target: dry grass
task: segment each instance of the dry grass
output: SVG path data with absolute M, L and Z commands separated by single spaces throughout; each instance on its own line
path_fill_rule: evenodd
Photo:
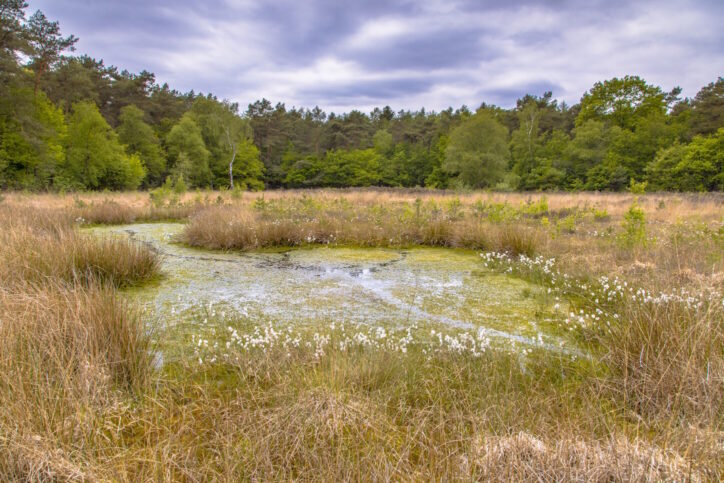
M 557 257 L 559 267 L 584 287 L 599 275 L 615 276 L 655 293 L 685 289 L 694 294 L 724 291 L 722 202 L 718 195 L 647 195 L 639 200 L 647 216 L 648 245 L 627 247 L 617 242 L 623 215 L 634 199 L 626 194 L 546 194 L 546 211 L 534 209 L 538 195 L 379 190 L 270 192 L 233 198 L 227 193 L 203 194 L 211 199 L 221 196 L 224 207 L 195 202 L 197 194 L 187 194 L 176 207 L 155 210 L 144 193 L 79 195 L 80 203 L 69 196 L 8 194 L 0 212 L 0 480 L 202 481 L 207 480 L 367 480 L 630 481 L 672 480 L 715 481 L 724 477 L 724 306 L 711 304 L 693 307 L 683 302 L 650 303 L 628 299 L 615 307 L 622 319 L 609 330 L 581 334 L 596 358 L 572 360 L 537 351 L 527 357 L 491 349 L 481 357 L 453 353 L 427 354 L 414 346 L 405 354 L 374 350 L 343 351 L 332 347 L 320 358 L 312 348 L 240 352 L 232 363 L 183 359 L 152 370 L 153 337 L 135 310 L 116 292 L 117 287 L 144 282 L 158 273 L 158 259 L 144 247 L 115 239 L 92 239 L 78 232 L 76 218 L 103 224 L 191 217 L 184 236 L 188 243 L 210 248 L 241 249 L 320 243 L 370 246 L 437 245 Z M 611 308 L 581 288 L 574 301 L 580 308 Z
M 269 213 L 236 205 L 209 207 L 193 216 L 184 231 L 183 241 L 192 246 L 216 249 L 228 249 L 251 250 L 273 247 L 289 247 L 319 244 L 335 246 L 346 245 L 369 247 L 401 247 L 418 245 L 503 251 L 531 255 L 535 253 L 540 235 L 535 227 L 509 223 L 491 224 L 479 219 L 459 219 L 447 217 L 444 213 L 428 216 L 416 216 L 408 211 L 391 209 L 382 213 L 377 211 L 377 206 L 340 208 L 333 205 L 313 213 Z
M 624 323 L 612 325 L 611 330 L 601 333 L 602 343 L 606 350 L 605 361 L 613 375 L 605 380 L 636 413 L 670 420 L 674 425 L 683 419 L 691 423 L 717 426 L 724 422 L 724 305 L 717 300 L 702 307 L 692 307 L 680 302 L 642 303 L 626 303 L 621 306 Z
M 105 224 L 109 225 L 142 222 L 175 221 L 185 220 L 200 209 L 202 205 L 194 203 L 186 204 L 135 206 L 123 204 L 111 199 L 106 199 L 100 202 L 94 202 L 75 208 L 74 213 L 79 221 L 89 224 Z
M 0 476 L 5 480 L 91 479 L 95 470 L 86 464 L 89 455 L 78 456 L 79 449 L 95 446 L 110 421 L 104 420 L 103 413 L 126 398 L 124 394 L 142 390 L 148 378 L 151 359 L 149 339 L 138 317 L 108 288 L 69 287 L 50 283 L 39 286 L 27 284 L 10 288 L 0 288 L 0 431 Z
M 98 467 L 91 466 L 88 454 L 78 455 L 82 448 L 94 447 L 103 436 L 109 422 L 102 415 L 111 407 L 144 390 L 151 368 L 150 338 L 138 315 L 116 293 L 114 287 L 138 283 L 158 275 L 159 259 L 145 247 L 120 239 L 99 240 L 78 233 L 70 215 L 60 211 L 0 206 L 0 391 L 0 474 L 4 480 L 96 480 Z
M 160 259 L 146 247 L 121 238 L 109 238 L 101 239 L 79 233 L 72 224 L 69 217 L 34 209 L 12 209 L 0 206 L 0 225 L 4 228 L 0 233 L 0 243 L 3 247 L 0 257 L 0 285 L 7 285 L 14 282 L 33 281 L 40 283 L 62 280 L 67 282 L 84 284 L 107 283 L 117 286 L 135 285 L 159 275 Z
M 579 438 L 561 439 L 545 442 L 525 432 L 510 436 L 481 438 L 477 453 L 470 464 L 475 466 L 480 479 L 487 481 L 591 481 L 599 482 L 620 481 L 702 481 L 702 476 L 691 468 L 689 463 L 679 455 L 641 442 L 634 443 L 622 438 L 591 443 Z
M 262 197 L 267 201 L 280 201 L 286 203 L 310 198 L 322 202 L 343 199 L 353 205 L 382 205 L 413 202 L 419 198 L 423 203 L 432 202 L 443 205 L 452 200 L 459 200 L 463 206 L 470 207 L 479 201 L 517 206 L 546 200 L 552 212 L 566 212 L 591 208 L 605 208 L 613 221 L 619 221 L 634 200 L 638 201 L 649 216 L 651 221 L 671 223 L 680 220 L 700 219 L 704 221 L 721 220 L 724 193 L 652 193 L 641 195 L 626 193 L 567 192 L 559 193 L 495 193 L 479 191 L 463 192 L 417 189 L 362 188 L 358 189 L 331 189 L 266 191 L 261 193 L 246 193 L 239 199 L 231 193 L 215 191 L 189 192 L 178 196 L 178 205 L 189 206 L 218 202 L 248 204 Z M 111 200 L 123 206 L 141 211 L 150 207 L 148 192 L 132 192 L 110 193 L 88 192 L 71 195 L 55 194 L 27 194 L 20 192 L 4 193 L 4 204 L 25 207 L 72 209 L 80 204 L 91 205 L 101 205 L 106 201 Z M 174 216 L 164 219 L 179 219 Z

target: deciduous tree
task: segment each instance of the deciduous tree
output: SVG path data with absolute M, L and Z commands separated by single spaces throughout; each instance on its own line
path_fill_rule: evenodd
M 461 185 L 473 188 L 492 187 L 503 178 L 507 158 L 509 154 L 507 143 L 507 130 L 488 110 L 481 110 L 465 121 L 451 132 L 449 143 L 445 152 L 445 159 L 443 165 L 443 169 L 455 177 Z

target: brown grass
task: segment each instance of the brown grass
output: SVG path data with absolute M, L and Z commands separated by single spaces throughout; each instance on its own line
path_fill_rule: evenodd
M 477 453 L 470 464 L 475 466 L 480 480 L 491 481 L 593 481 L 598 482 L 621 481 L 702 481 L 699 474 L 691 470 L 689 463 L 679 455 L 639 442 L 634 444 L 623 438 L 606 440 L 602 442 L 590 442 L 571 436 L 551 441 L 543 441 L 525 432 L 510 436 L 481 438 Z
M 94 239 L 77 231 L 79 210 L 86 210 L 87 223 L 117 223 L 164 218 L 169 212 L 154 214 L 145 193 L 79 195 L 78 199 L 53 195 L 31 196 L 13 193 L 0 207 L 0 480 L 97 480 L 130 481 L 348 480 L 641 481 L 659 480 L 718 481 L 724 476 L 724 309 L 720 302 L 691 307 L 681 301 L 655 304 L 628 300 L 615 308 L 623 317 L 607 331 L 583 334 L 595 358 L 574 361 L 537 352 L 527 357 L 492 350 L 477 358 L 467 354 L 442 353 L 432 356 L 413 346 L 407 354 L 370 350 L 346 352 L 332 347 L 319 359 L 312 348 L 240 352 L 232 363 L 183 359 L 152 370 L 153 338 L 137 313 L 116 291 L 118 286 L 140 283 L 158 274 L 158 259 L 144 247 L 116 239 Z M 655 293 L 686 289 L 692 293 L 723 292 L 722 198 L 716 196 L 649 194 L 638 200 L 646 214 L 649 245 L 626 247 L 617 242 L 617 229 L 634 196 L 623 194 L 547 194 L 547 212 L 530 214 L 525 208 L 543 194 L 452 193 L 392 190 L 245 193 L 239 200 L 226 193 L 203 194 L 211 199 L 221 196 L 224 207 L 192 202 L 199 195 L 187 194 L 173 218 L 191 217 L 185 233 L 187 243 L 210 248 L 247 249 L 315 243 L 373 246 L 432 245 L 550 256 L 582 286 L 599 275 L 617 276 Z M 480 215 L 478 201 L 509 204 L 514 217 L 495 221 L 488 212 Z M 582 288 L 576 303 L 588 309 L 598 305 Z M 613 235 L 600 238 L 589 233 L 611 229 Z M 575 223 L 558 227 L 557 222 L 571 215 Z M 587 206 L 607 211 L 595 219 Z
M 139 207 L 120 203 L 109 198 L 100 202 L 93 202 L 77 208 L 72 212 L 80 222 L 88 224 L 104 224 L 109 225 L 142 222 L 177 221 L 185 220 L 200 209 L 202 205 L 192 203 L 188 204 L 178 204 L 157 206 L 151 205 Z
M 98 238 L 78 232 L 67 217 L 32 209 L 20 210 L 0 207 L 0 225 L 4 228 L 0 234 L 0 243 L 3 247 L 0 257 L 0 284 L 5 285 L 19 281 L 33 281 L 41 283 L 48 281 L 62 280 L 67 282 L 88 284 L 107 283 L 117 286 L 126 286 L 140 283 L 158 275 L 160 267 L 160 259 L 145 246 L 119 238 Z
M 611 330 L 602 334 L 602 344 L 606 349 L 605 362 L 614 374 L 606 380 L 626 403 L 638 413 L 672 420 L 675 424 L 682 417 L 691 422 L 717 425 L 724 423 L 724 307 L 719 300 L 701 307 L 690 307 L 680 302 L 648 303 L 627 303 L 621 306 L 624 323 L 613 325 Z
M 138 283 L 158 275 L 159 259 L 146 248 L 122 239 L 97 239 L 78 233 L 71 216 L 61 211 L 2 206 L 0 210 L 0 380 L 0 474 L 3 480 L 95 480 L 99 469 L 90 466 L 87 455 L 77 457 L 78 449 L 97 445 L 98 438 L 103 438 L 109 422 L 102 414 L 119 403 L 127 404 L 128 394 L 139 394 L 145 390 L 151 367 L 150 338 L 137 313 L 116 294 L 115 287 Z
M 649 193 L 641 195 L 626 193 L 571 192 L 555 193 L 496 193 L 480 191 L 461 192 L 420 189 L 361 188 L 355 189 L 279 190 L 256 193 L 244 193 L 240 200 L 231 193 L 215 191 L 190 192 L 179 195 L 178 204 L 184 206 L 217 202 L 248 204 L 261 197 L 268 201 L 291 202 L 309 198 L 325 202 L 342 199 L 353 205 L 384 205 L 404 202 L 409 203 L 419 199 L 423 202 L 435 202 L 442 205 L 451 200 L 459 200 L 463 206 L 471 206 L 479 201 L 491 203 L 506 203 L 517 206 L 546 199 L 552 212 L 564 212 L 578 209 L 605 208 L 613 221 L 618 221 L 634 200 L 638 201 L 649 216 L 651 221 L 668 223 L 695 218 L 705 221 L 721 220 L 724 193 Z M 109 193 L 89 192 L 70 195 L 56 194 L 27 194 L 20 192 L 4 193 L 4 204 L 26 207 L 66 209 L 76 207 L 79 202 L 88 205 L 100 205 L 109 199 L 123 206 L 141 210 L 150 206 L 148 192 L 131 192 Z M 179 219 L 173 217 L 158 219 Z
M 477 219 L 458 220 L 442 217 L 420 218 L 405 218 L 404 214 L 392 212 L 379 217 L 371 213 L 362 212 L 353 218 L 345 211 L 336 213 L 331 210 L 316 214 L 314 218 L 260 213 L 237 205 L 211 207 L 201 211 L 192 217 L 183 234 L 183 241 L 192 246 L 216 249 L 228 249 L 251 250 L 274 247 L 292 247 L 316 244 L 333 245 L 349 245 L 367 247 L 400 247 L 416 245 L 506 251 L 517 255 L 521 253 L 531 255 L 535 253 L 540 235 L 535 227 L 509 223 L 493 224 Z
M 39 286 L 27 284 L 11 288 L 0 288 L 0 430 L 0 474 L 4 480 L 93 479 L 94 470 L 85 466 L 86 457 L 77 458 L 77 449 L 96 444 L 93 440 L 103 437 L 104 427 L 103 412 L 123 400 L 125 391 L 140 391 L 148 379 L 151 359 L 149 339 L 137 315 L 108 288 L 69 287 L 50 283 Z

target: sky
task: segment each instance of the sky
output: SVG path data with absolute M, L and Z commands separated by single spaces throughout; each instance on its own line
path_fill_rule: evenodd
M 475 108 L 484 102 L 510 108 L 524 94 L 540 95 L 551 90 L 554 97 L 573 105 L 596 81 L 636 74 L 668 91 L 680 85 L 683 96 L 693 97 L 700 88 L 724 74 L 724 0 L 693 1 L 673 0 L 354 0 L 30 0 L 29 13 L 40 8 L 50 19 L 59 20 L 62 32 L 78 36 L 77 53 L 84 53 L 131 72 L 152 71 L 159 83 L 167 82 L 173 89 L 210 93 L 245 105 L 263 97 L 293 107 L 320 107 L 328 112 L 369 111 L 374 107 L 388 105 L 394 109 L 437 110 L 464 105 Z

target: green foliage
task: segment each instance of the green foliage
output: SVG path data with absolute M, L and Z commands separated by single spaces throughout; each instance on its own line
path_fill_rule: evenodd
M 127 164 L 124 165 L 124 170 L 123 175 L 125 178 L 122 188 L 130 189 L 134 189 L 138 187 L 146 176 L 147 172 L 145 167 L 139 156 L 135 154 L 130 154 L 127 159 Z
M 569 187 L 582 186 L 587 181 L 588 173 L 603 162 L 609 147 L 609 133 L 604 123 L 596 120 L 588 120 L 576 126 L 573 131 L 573 138 L 566 148 L 564 153 L 562 165 L 567 174 L 567 183 Z
M 585 184 L 585 189 L 589 190 L 604 191 L 620 191 L 629 186 L 630 174 L 624 167 L 617 163 L 615 159 L 607 158 L 604 162 L 595 166 L 588 171 L 586 175 L 587 180 Z
M 338 187 L 349 186 L 367 186 L 379 184 L 381 178 L 380 171 L 380 155 L 373 149 L 345 151 L 340 150 L 328 152 L 323 160 L 310 157 L 298 161 L 290 168 L 285 181 L 292 186 Z
M 380 155 L 384 157 L 388 157 L 392 155 L 395 146 L 394 142 L 393 137 L 387 130 L 382 129 L 377 131 L 373 137 L 374 148 Z
M 101 115 L 94 103 L 87 102 L 74 103 L 72 115 L 68 119 L 68 129 L 65 144 L 66 155 L 60 178 L 63 186 L 79 189 L 136 189 L 145 175 L 145 169 L 137 156 L 128 156 L 120 143 L 116 134 Z
M 553 167 L 551 154 L 559 154 L 549 153 L 543 151 L 560 151 L 560 149 L 544 150 L 545 139 L 541 135 L 539 127 L 539 121 L 542 114 L 541 110 L 533 100 L 527 102 L 518 113 L 519 128 L 512 132 L 510 146 L 511 155 L 513 163 L 512 171 L 516 176 L 517 188 L 525 190 L 536 190 L 554 189 L 560 186 L 564 177 L 564 173 Z
M 122 107 L 119 118 L 120 123 L 117 129 L 120 142 L 124 145 L 128 153 L 137 155 L 142 162 L 147 172 L 145 186 L 152 186 L 161 182 L 166 168 L 166 161 L 158 138 L 152 127 L 144 121 L 144 112 L 133 105 Z
M 156 207 L 162 207 L 166 205 L 175 205 L 179 203 L 179 195 L 187 192 L 188 188 L 182 177 L 173 178 L 168 176 L 163 185 L 149 192 L 149 196 L 152 204 Z
M 622 225 L 622 232 L 619 237 L 619 241 L 625 248 L 632 248 L 636 246 L 646 246 L 647 242 L 646 224 L 645 213 L 642 209 L 635 201 L 624 215 L 624 219 Z
M 575 213 L 564 217 L 560 219 L 556 222 L 556 231 L 560 233 L 561 232 L 570 233 L 568 234 L 575 233 L 576 229 L 576 225 L 578 218 Z
M 270 203 L 265 200 L 264 196 L 261 196 L 256 198 L 253 204 L 253 208 L 258 211 L 264 211 L 268 209 L 270 205 Z
M 648 183 L 647 181 L 640 182 L 636 182 L 634 178 L 631 178 L 630 181 L 629 188 L 629 192 L 635 194 L 642 194 L 646 192 L 646 190 Z
M 724 77 L 718 77 L 716 81 L 709 84 L 701 89 L 697 94 L 692 103 L 690 122 L 690 133 L 693 135 L 706 135 L 713 134 L 724 125 Z
M 250 139 L 245 139 L 237 145 L 236 159 L 233 165 L 233 174 L 236 181 L 234 188 L 238 186 L 242 189 L 246 189 L 255 191 L 264 189 L 263 174 L 264 167 L 261 162 L 258 149 Z
M 184 179 L 184 177 L 180 176 L 175 179 L 173 186 L 173 192 L 176 194 L 183 194 L 187 192 L 188 191 L 188 187 Z
M 478 217 L 487 218 L 488 221 L 498 223 L 513 221 L 519 218 L 520 211 L 511 206 L 507 203 L 494 203 L 479 201 L 474 204 L 474 211 Z
M 194 120 L 190 113 L 186 113 L 181 119 L 171 130 L 166 138 L 166 144 L 171 171 L 176 177 L 181 177 L 193 187 L 206 187 L 211 184 L 212 174 L 208 163 L 210 155 L 209 151 L 206 147 L 201 134 L 201 130 Z
M 654 115 L 664 115 L 667 107 L 667 96 L 659 87 L 648 84 L 638 76 L 626 76 L 622 78 L 615 78 L 602 82 L 597 82 L 590 91 L 585 94 L 581 100 L 580 109 L 576 122 L 577 127 L 589 120 L 597 120 L 606 122 L 623 129 L 633 129 L 639 119 Z
M 243 189 L 241 185 L 238 184 L 237 183 L 232 191 L 232 197 L 237 200 L 242 198 L 243 196 Z
M 0 186 L 18 189 L 46 189 L 50 186 L 65 155 L 63 145 L 66 129 L 63 112 L 54 106 L 42 92 L 35 96 L 29 88 L 11 90 L 12 98 L 0 98 Z
M 605 208 L 601 209 L 595 208 L 593 210 L 593 216 L 595 221 L 605 221 L 609 219 L 610 219 L 610 215 L 606 209 Z
M 225 101 L 221 102 L 209 96 L 196 98 L 190 112 L 195 122 L 199 126 L 204 144 L 209 153 L 208 158 L 209 166 L 213 176 L 213 185 L 219 187 L 225 186 L 232 187 L 235 182 L 241 184 L 242 189 L 263 189 L 264 185 L 262 180 L 264 167 L 261 162 L 259 150 L 253 143 L 252 130 L 249 122 L 238 115 L 238 105 Z
M 387 106 L 367 114 L 356 110 L 343 114 L 327 114 L 320 109 L 291 108 L 262 99 L 249 104 L 242 117 L 237 104 L 208 95 L 178 92 L 167 85 L 158 85 L 151 72 L 129 73 L 90 57 L 63 55 L 77 43 L 75 37 L 61 35 L 60 26 L 39 12 L 26 19 L 26 2 L 9 0 L 0 13 L 0 189 L 128 189 L 140 186 L 148 189 L 160 186 L 168 176 L 191 188 L 237 188 L 244 190 L 287 187 L 385 186 L 506 190 L 626 190 L 634 179 L 647 183 L 650 190 L 704 191 L 724 189 L 720 130 L 724 127 L 724 79 L 720 77 L 700 90 L 694 99 L 677 102 L 680 88 L 667 92 L 634 75 L 597 82 L 574 107 L 555 101 L 550 91 L 541 96 L 523 95 L 511 110 L 483 104 L 475 114 L 465 106 L 434 112 L 393 111 Z
M 521 212 L 527 215 L 536 217 L 544 215 L 548 213 L 549 208 L 548 201 L 546 197 L 542 197 L 536 202 L 529 201 L 521 207 Z
M 380 156 L 372 149 L 365 150 L 356 150 L 347 152 L 341 151 L 333 151 L 327 154 L 325 161 L 325 178 L 327 186 L 368 186 L 378 184 L 380 179 Z
M 714 136 L 696 136 L 689 145 L 676 144 L 659 152 L 656 157 L 646 168 L 647 175 L 653 189 L 659 190 L 682 191 L 695 191 L 718 190 L 724 189 L 724 128 L 720 128 Z
M 507 130 L 491 113 L 485 110 L 481 110 L 452 131 L 450 135 L 450 140 L 445 153 L 445 158 L 442 168 L 450 174 L 463 186 L 475 188 L 490 187 L 503 178 L 506 160 L 508 155 L 508 148 L 506 144 Z
M 59 59 L 62 53 L 67 50 L 74 50 L 74 45 L 78 39 L 72 35 L 67 37 L 62 37 L 58 21 L 49 21 L 41 11 L 37 10 L 29 19 L 25 27 L 26 32 L 27 52 L 31 57 L 28 65 L 34 74 L 34 90 L 37 92 L 43 78 Z

